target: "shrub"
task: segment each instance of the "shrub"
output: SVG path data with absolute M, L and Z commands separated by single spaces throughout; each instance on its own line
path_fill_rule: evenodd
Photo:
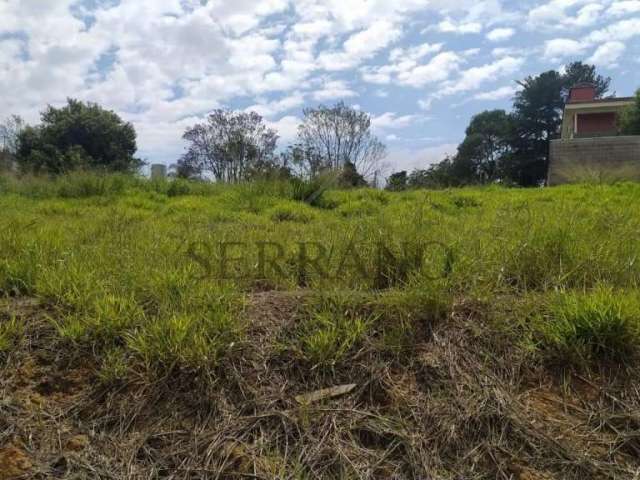
M 307 205 L 294 202 L 281 202 L 267 212 L 272 221 L 281 222 L 287 222 L 285 221 L 293 222 L 306 223 L 314 219 L 315 213 Z
M 317 177 L 311 180 L 307 180 L 295 179 L 291 180 L 292 190 L 292 200 L 301 201 L 313 206 L 319 207 L 322 206 L 324 192 L 333 184 L 325 178 L 321 177 Z

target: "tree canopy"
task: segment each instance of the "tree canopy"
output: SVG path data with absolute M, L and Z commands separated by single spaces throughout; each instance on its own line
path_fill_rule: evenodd
M 247 179 L 255 171 L 275 162 L 275 153 L 278 137 L 276 131 L 266 126 L 262 117 L 254 112 L 247 113 L 218 109 L 208 116 L 206 122 L 188 128 L 182 137 L 189 143 L 187 151 L 178 164 L 181 172 L 189 172 L 193 174 L 208 172 L 221 182 L 236 183 Z
M 136 133 L 132 125 L 123 121 L 116 113 L 106 110 L 94 103 L 86 103 L 69 98 L 66 106 L 59 108 L 49 106 L 41 115 L 41 125 L 24 128 L 18 136 L 16 159 L 21 171 L 57 174 L 80 168 L 128 172 L 137 170 L 143 163 L 134 156 L 137 150 L 136 141 Z
M 372 177 L 380 167 L 380 163 L 386 154 L 386 148 L 371 131 L 371 117 L 367 113 L 348 106 L 341 102 L 331 107 L 321 106 L 304 110 L 304 117 L 298 131 L 298 143 L 295 150 L 297 160 L 306 163 L 307 169 L 312 176 L 324 170 L 330 170 L 339 171 L 349 163 L 353 165 L 359 174 L 366 178 Z
M 12 115 L 2 123 L 0 123 L 0 170 L 9 170 L 13 168 L 18 148 L 19 135 L 25 127 L 25 122 L 20 116 Z
M 434 185 L 449 186 L 493 182 L 513 183 L 523 186 L 535 186 L 544 183 L 548 171 L 550 141 L 559 137 L 561 129 L 563 111 L 571 88 L 580 83 L 591 83 L 595 85 L 597 97 L 602 97 L 608 92 L 611 80 L 597 74 L 595 66 L 575 62 L 565 66 L 562 72 L 551 70 L 518 82 L 520 88 L 515 95 L 512 111 L 496 110 L 483 112 L 473 117 L 455 156 L 425 170 L 418 170 L 409 176 L 408 184 L 416 186 Z M 632 125 L 634 120 L 626 120 L 627 124 Z M 634 118 L 631 112 L 627 118 Z

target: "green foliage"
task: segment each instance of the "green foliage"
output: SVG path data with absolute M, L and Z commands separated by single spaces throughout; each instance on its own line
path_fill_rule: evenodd
M 41 114 L 41 124 L 35 127 L 28 127 L 21 131 L 18 138 L 17 162 L 21 171 L 31 173 L 58 174 L 79 169 L 86 169 L 106 171 L 134 172 L 142 165 L 141 161 L 134 157 L 136 150 L 136 134 L 132 125 L 124 122 L 115 112 L 105 110 L 98 105 L 70 99 L 65 107 L 57 108 L 50 106 Z
M 622 133 L 628 135 L 640 135 L 640 89 L 636 92 L 634 105 L 627 107 L 620 118 L 620 128 Z
M 594 66 L 576 62 L 566 65 L 563 73 L 553 70 L 529 77 L 518 83 L 522 87 L 515 95 L 512 113 L 501 110 L 485 111 L 474 117 L 468 127 L 464 141 L 459 145 L 457 154 L 426 170 L 417 170 L 408 181 L 415 187 L 445 187 L 478 184 L 498 181 L 504 184 L 515 184 L 527 187 L 542 185 L 547 177 L 550 141 L 559 137 L 564 106 L 568 98 L 570 88 L 577 84 L 586 82 L 595 84 L 597 96 L 604 96 L 609 88 L 611 80 L 597 74 Z
M 387 180 L 387 184 L 386 189 L 390 191 L 402 191 L 407 189 L 408 177 L 407 171 L 401 171 L 391 174 Z
M 338 178 L 338 186 L 345 188 L 352 188 L 365 187 L 368 185 L 366 181 L 362 175 L 357 171 L 356 166 L 352 162 L 348 161 L 343 167 Z
M 226 355 L 242 342 L 249 318 L 244 313 L 245 298 L 259 285 L 278 290 L 322 291 L 326 289 L 362 294 L 362 302 L 354 293 L 346 302 L 313 306 L 304 320 L 297 346 L 311 363 L 327 365 L 346 360 L 362 346 L 393 352 L 410 351 L 416 339 L 426 336 L 431 324 L 450 315 L 454 301 L 479 299 L 508 310 L 512 298 L 535 294 L 550 300 L 559 291 L 588 291 L 599 285 L 634 293 L 640 284 L 640 244 L 636 236 L 640 226 L 640 186 L 633 184 L 566 186 L 551 190 L 506 189 L 498 186 L 435 191 L 413 190 L 395 193 L 370 188 L 323 191 L 320 209 L 295 199 L 295 182 L 260 182 L 236 185 L 215 185 L 197 181 L 153 182 L 130 176 L 77 173 L 52 179 L 0 177 L 0 203 L 0 292 L 40 297 L 51 309 L 57 335 L 70 345 L 96 355 L 105 383 L 114 382 L 132 372 L 121 368 L 124 362 L 137 372 L 146 368 L 162 372 L 175 368 L 209 369 L 224 362 Z M 247 244 L 228 269 L 239 278 L 223 281 L 214 276 L 221 256 L 217 244 L 226 241 Z M 280 244 L 285 257 L 277 259 L 280 267 L 257 272 L 260 259 L 256 241 Z M 324 273 L 311 264 L 298 269 L 299 242 L 309 243 L 309 257 L 318 258 Z M 268 257 L 281 256 L 271 248 Z M 113 357 L 113 369 L 104 359 Z
M 269 216 L 273 221 L 280 222 L 292 222 L 307 223 L 314 219 L 316 213 L 304 203 L 285 201 L 281 201 L 268 211 Z
M 640 299 L 637 292 L 628 293 L 600 287 L 591 292 L 585 293 L 571 292 L 557 296 L 551 303 L 547 317 L 540 324 L 540 331 L 542 338 L 542 347 L 548 350 L 560 362 L 583 367 L 609 361 L 620 363 L 631 363 L 640 351 Z
M 375 317 L 364 318 L 359 316 L 348 315 L 336 308 L 331 308 L 314 312 L 299 328 L 297 339 L 305 359 L 315 365 L 323 367 L 332 367 L 342 360 L 364 337 L 375 321 Z
M 513 117 L 502 110 L 484 111 L 473 117 L 469 126 L 466 131 L 466 137 L 458 149 L 458 153 L 454 160 L 454 169 L 459 165 L 458 169 L 461 170 L 456 176 L 468 183 L 485 183 L 495 181 L 501 178 L 500 172 L 505 154 L 509 151 L 509 141 L 515 127 Z
M 304 180 L 296 178 L 291 180 L 292 192 L 292 199 L 298 201 L 304 202 L 312 206 L 320 207 L 323 206 L 323 198 L 324 194 L 330 187 L 334 186 L 335 182 L 332 173 L 315 177 L 310 180 Z

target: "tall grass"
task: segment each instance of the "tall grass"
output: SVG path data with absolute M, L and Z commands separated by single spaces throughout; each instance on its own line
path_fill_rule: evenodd
M 63 340 L 105 358 L 136 360 L 150 368 L 197 368 L 214 366 L 242 339 L 248 320 L 242 312 L 245 300 L 259 284 L 273 289 L 360 292 L 374 298 L 353 315 L 318 307 L 300 334 L 300 348 L 312 363 L 331 365 L 371 334 L 399 348 L 411 341 L 405 334 L 425 327 L 416 322 L 445 318 L 456 299 L 478 299 L 491 304 L 533 292 L 549 299 L 559 294 L 578 302 L 571 292 L 589 291 L 598 286 L 635 293 L 640 282 L 640 186 L 633 184 L 569 186 L 543 190 L 512 190 L 495 187 L 455 190 L 390 193 L 367 189 L 343 191 L 322 187 L 320 195 L 308 201 L 317 185 L 283 182 L 263 182 L 233 186 L 181 181 L 152 182 L 134 177 L 79 174 L 54 179 L 5 177 L 0 180 L 0 289 L 4 294 L 38 296 L 56 309 L 55 326 Z M 601 313 L 587 296 L 579 306 L 564 305 L 553 313 L 561 320 L 544 335 L 555 352 L 581 344 L 577 357 L 598 358 L 617 352 L 624 357 L 635 337 L 631 313 L 620 313 L 600 296 L 594 302 L 606 302 Z M 221 261 L 220 242 L 243 243 L 242 256 L 229 263 L 229 271 L 241 275 L 224 281 L 209 275 Z M 283 255 L 261 271 L 256 268 L 261 262 L 259 242 L 280 245 Z M 321 258 L 323 273 L 311 262 L 299 265 L 300 244 L 307 244 L 309 256 Z M 104 378 L 117 378 L 122 372 L 116 368 Z M 391 254 L 380 258 L 380 244 Z
M 552 299 L 547 316 L 540 326 L 543 347 L 549 350 L 558 361 L 583 367 L 604 362 L 633 363 L 640 349 L 640 298 L 637 291 L 633 292 L 616 291 L 609 288 L 600 287 L 593 291 L 584 293 L 572 292 L 557 295 Z

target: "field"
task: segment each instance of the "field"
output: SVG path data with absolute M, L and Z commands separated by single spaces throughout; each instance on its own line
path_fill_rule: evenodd
M 478 188 L 392 193 L 369 189 L 339 190 L 306 183 L 267 182 L 233 186 L 78 174 L 53 180 L 0 178 L 0 478 L 343 479 L 547 479 L 637 478 L 640 474 L 640 393 L 638 389 L 640 336 L 640 184 L 578 185 L 549 189 Z

